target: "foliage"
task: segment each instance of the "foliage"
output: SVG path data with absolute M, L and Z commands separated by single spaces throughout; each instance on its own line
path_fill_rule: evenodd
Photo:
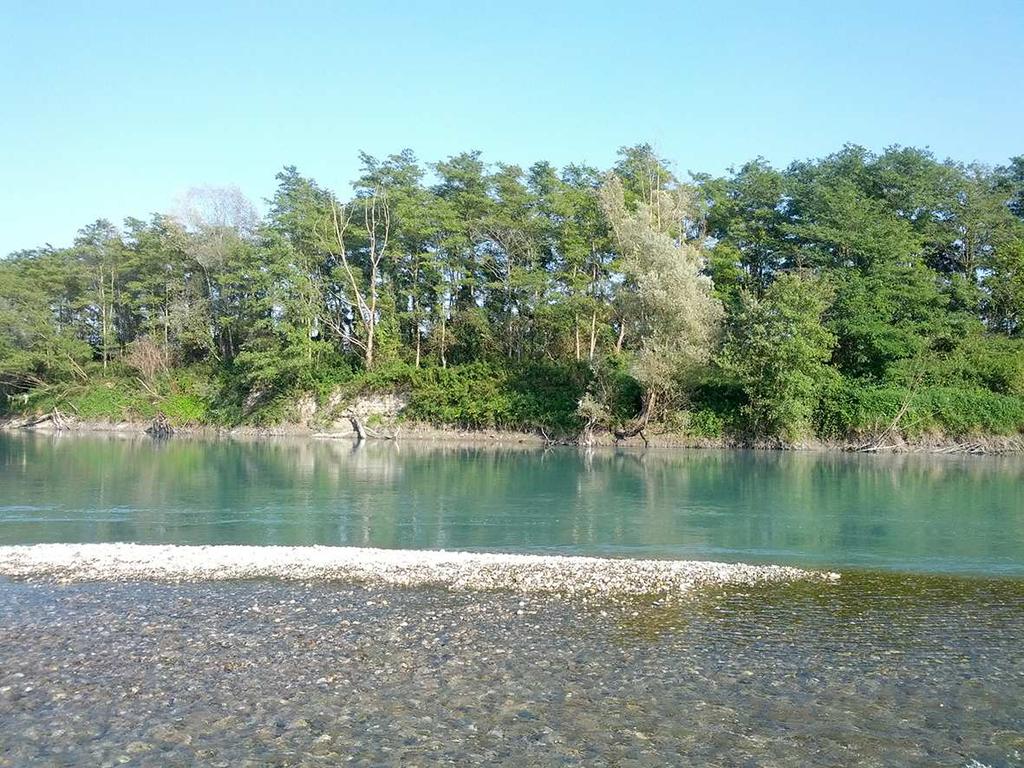
M 721 367 L 739 383 L 747 399 L 743 409 L 749 433 L 755 437 L 779 436 L 787 440 L 795 440 L 804 436 L 812 426 L 810 420 L 819 391 L 835 374 L 828 364 L 836 338 L 821 323 L 830 299 L 830 290 L 819 279 L 784 274 L 775 280 L 760 299 L 746 292 L 720 359 Z
M 514 366 L 478 362 L 444 368 L 437 366 L 419 369 L 406 365 L 397 365 L 367 373 L 352 380 L 348 388 L 349 396 L 357 393 L 402 391 L 409 397 L 409 403 L 403 415 L 408 419 L 439 425 L 449 424 L 467 428 L 492 428 L 514 430 L 543 430 L 562 435 L 573 433 L 579 426 L 575 413 L 577 404 L 586 386 L 588 374 L 586 367 L 573 365 L 563 366 L 539 363 Z
M 33 413 L 59 408 L 89 419 L 148 418 L 161 411 L 177 424 L 272 424 L 292 418 L 298 398 L 311 394 L 323 404 L 335 393 L 401 389 L 410 397 L 408 417 L 443 424 L 570 433 L 591 428 L 633 435 L 653 420 L 701 436 L 794 440 L 816 433 L 840 439 L 888 427 L 900 412 L 901 431 L 1014 431 L 1024 384 L 1024 159 L 1012 158 L 1000 169 L 936 159 L 929 151 L 895 146 L 877 154 L 851 144 L 828 156 L 777 168 L 758 157 L 718 177 L 696 174 L 682 183 L 648 144 L 623 147 L 608 172 L 587 166 L 490 164 L 476 151 L 424 165 L 409 149 L 379 159 L 365 154 L 350 195 L 335 194 L 290 166 L 281 171 L 265 218 L 234 187 L 193 189 L 177 211 L 114 224 L 102 219 L 86 225 L 69 247 L 28 250 L 0 260 L 0 408 Z
M 969 316 L 951 309 L 949 296 L 943 293 L 937 276 L 919 263 L 903 264 L 874 264 L 863 271 L 845 268 L 831 273 L 836 295 L 826 313 L 827 324 L 837 337 L 834 361 L 840 372 L 847 376 L 877 380 L 898 377 L 906 361 L 918 362 L 937 348 L 955 346 L 978 323 Z
M 882 433 L 899 417 L 899 432 L 911 438 L 929 434 L 941 436 L 963 437 L 975 435 L 1012 435 L 1024 432 L 1024 399 L 996 393 L 980 388 L 928 387 L 917 390 L 887 385 L 870 385 L 847 381 L 829 390 L 818 405 L 814 416 L 821 437 L 845 440 L 864 436 L 868 437 Z
M 625 189 L 619 177 L 611 174 L 600 189 L 601 204 L 623 256 L 621 266 L 625 282 L 631 286 L 628 300 L 623 301 L 622 322 L 638 344 L 633 367 L 635 377 L 649 390 L 665 387 L 676 378 L 692 376 L 708 362 L 716 341 L 722 316 L 722 305 L 714 295 L 712 281 L 703 272 L 704 260 L 699 247 L 683 239 L 682 227 L 685 218 L 692 213 L 690 192 L 684 187 L 652 188 L 629 210 L 626 204 Z

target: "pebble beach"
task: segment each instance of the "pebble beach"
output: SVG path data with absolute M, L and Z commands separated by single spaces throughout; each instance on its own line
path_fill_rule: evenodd
M 654 594 L 676 598 L 700 587 L 759 583 L 799 579 L 836 580 L 839 574 L 772 565 L 753 565 L 712 562 L 381 549 L 348 547 L 210 546 L 109 544 L 42 544 L 22 546 L 0 546 L 0 575 L 23 578 L 48 578 L 62 581 L 129 580 L 190 581 L 271 578 L 277 579 L 352 582 L 403 587 L 440 586 L 458 590 L 507 590 L 529 594 L 596 595 L 613 596 Z

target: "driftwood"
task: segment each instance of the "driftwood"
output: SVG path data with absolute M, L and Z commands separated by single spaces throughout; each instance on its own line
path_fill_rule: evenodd
M 357 436 L 357 439 L 360 443 L 366 439 L 366 432 L 360 419 L 357 416 L 351 415 L 348 418 Z
M 27 420 L 18 425 L 23 429 L 30 429 L 50 421 L 52 420 L 52 413 L 47 413 Z
M 54 429 L 58 431 L 66 430 L 70 428 L 70 423 L 61 411 L 56 408 L 49 412 L 30 419 L 20 424 L 20 428 L 25 429 L 32 429 L 42 424 L 51 423 Z
M 597 418 L 590 417 L 587 422 L 577 437 L 576 441 L 577 445 L 587 448 L 592 448 L 595 441 L 595 429 L 597 422 Z
M 171 436 L 174 432 L 173 428 L 170 423 L 165 414 L 159 413 L 152 421 L 150 425 L 146 428 L 145 432 L 155 438 L 166 438 Z
M 346 415 L 357 436 L 357 441 L 362 442 L 368 437 L 379 439 L 388 440 L 397 439 L 398 431 L 390 435 L 380 433 L 370 428 L 364 424 L 359 416 L 351 413 Z
M 639 436 L 643 440 L 645 447 L 649 445 L 648 439 L 644 433 L 653 413 L 657 398 L 657 393 L 652 391 L 645 399 L 641 412 L 632 423 L 621 428 L 614 430 L 613 434 L 616 442 L 635 436 Z
M 1024 451 L 1024 442 L 1017 438 L 983 437 L 945 444 L 912 443 L 898 437 L 889 444 L 872 443 L 848 446 L 846 450 L 868 453 L 962 454 L 977 455 L 1011 453 L 1018 453 Z
M 550 436 L 546 430 L 542 426 L 537 429 L 539 433 L 544 442 L 544 445 L 547 447 L 553 446 L 558 444 L 559 440 L 555 438 Z

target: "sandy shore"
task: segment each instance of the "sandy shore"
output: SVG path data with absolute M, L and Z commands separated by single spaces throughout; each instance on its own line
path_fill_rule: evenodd
M 836 580 L 839 575 L 774 565 L 754 565 L 696 561 L 653 560 L 333 547 L 136 545 L 138 544 L 49 544 L 0 547 L 0 575 L 19 578 L 40 578 L 64 581 L 119 581 L 150 580 L 179 582 L 263 578 L 309 581 L 340 581 L 401 586 L 442 586 L 457 590 L 508 590 L 526 593 L 620 596 L 633 595 L 682 595 L 700 586 L 759 583 L 811 579 Z

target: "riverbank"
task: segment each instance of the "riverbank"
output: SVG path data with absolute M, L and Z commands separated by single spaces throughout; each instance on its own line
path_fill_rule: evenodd
M 885 434 L 860 436 L 856 441 L 822 440 L 812 439 L 790 444 L 779 441 L 753 441 L 730 437 L 698 437 L 671 432 L 652 431 L 642 436 L 635 436 L 621 440 L 606 432 L 594 434 L 589 446 L 640 448 L 793 450 L 882 453 L 991 454 L 1024 454 L 1024 436 L 990 435 L 953 436 L 938 434 L 926 434 L 911 438 L 900 435 Z M 473 445 L 486 444 L 537 446 L 554 445 L 582 446 L 577 438 L 557 437 L 536 432 L 489 429 L 466 429 L 411 422 L 395 422 L 382 431 L 371 430 L 366 439 L 375 440 L 416 441 Z M 327 430 L 302 423 L 287 423 L 263 427 L 244 426 L 224 427 L 187 425 L 174 427 L 174 434 L 198 437 L 290 437 L 316 439 L 357 440 L 356 431 L 344 421 Z M 117 421 L 83 420 L 65 416 L 56 422 L 48 418 L 16 416 L 0 418 L 0 430 L 10 431 L 108 433 L 131 435 L 145 434 L 152 424 L 148 421 Z

